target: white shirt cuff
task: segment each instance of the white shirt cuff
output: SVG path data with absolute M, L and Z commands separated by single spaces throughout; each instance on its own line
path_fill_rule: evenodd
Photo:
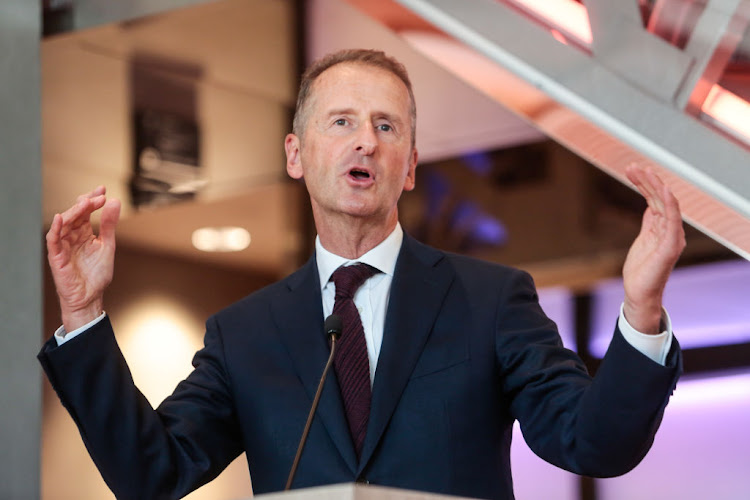
M 619 329 L 626 341 L 643 354 L 663 366 L 666 364 L 666 358 L 671 348 L 673 338 L 671 320 L 666 310 L 662 307 L 662 316 L 661 321 L 665 328 L 661 333 L 654 335 L 645 334 L 638 331 L 631 326 L 627 321 L 624 314 L 624 302 L 621 306 L 618 322 Z
M 54 336 L 58 346 L 59 346 L 77 336 L 81 333 L 87 330 L 97 324 L 106 316 L 106 312 L 102 312 L 102 314 L 95 319 L 88 323 L 76 329 L 71 332 L 66 332 L 62 325 L 55 331 Z

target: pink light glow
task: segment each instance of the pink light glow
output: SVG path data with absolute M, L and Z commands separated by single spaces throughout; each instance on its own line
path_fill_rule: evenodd
M 750 142 L 750 103 L 740 97 L 717 84 L 713 86 L 702 106 L 701 111 L 718 122 L 718 124 L 728 128 L 730 132 L 734 132 L 740 134 L 741 138 Z
M 545 22 L 551 29 L 553 36 L 556 29 L 574 38 L 583 44 L 590 45 L 593 39 L 587 11 L 584 5 L 571 0 L 506 0 L 510 3 L 514 4 Z
M 553 37 L 559 42 L 565 45 L 568 45 L 568 42 L 564 35 L 557 30 L 555 29 L 550 29 L 550 31 Z
M 721 405 L 731 405 L 750 401 L 750 373 L 738 373 L 734 374 L 726 374 L 713 378 L 689 379 L 678 383 L 678 387 L 675 391 L 670 401 L 670 407 L 679 407 L 708 406 L 716 408 Z

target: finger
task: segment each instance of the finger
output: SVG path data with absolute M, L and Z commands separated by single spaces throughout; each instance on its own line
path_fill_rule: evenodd
M 92 213 L 102 207 L 106 201 L 105 195 L 98 195 L 92 198 L 86 198 L 85 195 L 81 195 L 85 197 L 79 199 L 77 203 L 61 214 L 62 218 L 63 228 L 62 226 L 63 235 L 70 230 L 78 228 L 82 224 L 90 222 L 90 217 Z
M 664 213 L 664 201 L 661 194 L 663 184 L 661 180 L 650 168 L 645 168 L 634 165 L 629 165 L 626 170 L 626 174 L 629 180 L 635 185 L 638 190 L 644 197 L 650 208 L 658 213 Z
M 104 195 L 106 192 L 106 188 L 103 184 L 95 188 L 91 191 L 87 193 L 79 195 L 77 199 L 77 203 L 84 199 L 89 199 L 94 198 L 98 196 Z
M 100 224 L 100 237 L 106 246 L 115 247 L 115 229 L 119 219 L 121 207 L 120 201 L 116 199 L 111 199 L 107 201 L 102 210 L 102 214 Z
M 647 198 L 653 194 L 648 178 L 647 178 L 645 169 L 639 165 L 631 164 L 626 169 L 626 176 L 635 186 L 642 195 Z
M 86 201 L 84 201 L 61 214 L 61 226 L 59 236 L 61 243 L 66 242 L 70 245 L 76 244 L 89 238 L 93 235 L 93 231 L 91 223 L 91 215 L 92 211 Z
M 627 165 L 625 170 L 626 176 L 633 184 L 638 184 L 640 178 L 643 174 L 643 167 L 635 163 L 631 163 Z
M 78 230 L 83 225 L 89 222 L 92 211 L 90 208 L 87 200 L 82 200 L 77 203 L 61 214 L 60 238 L 63 239 L 67 238 L 70 233 Z
M 666 185 L 657 174 L 650 169 L 646 170 L 646 177 L 648 181 L 649 188 L 652 193 L 653 204 L 658 208 L 660 214 L 666 214 L 666 208 L 667 198 L 670 196 L 665 197 L 666 193 L 664 189 Z
M 658 198 L 658 189 L 654 182 L 655 178 L 654 178 L 650 169 L 641 169 L 638 173 L 637 177 L 635 177 L 635 183 L 641 193 L 647 200 Z
M 64 225 L 70 221 L 77 219 L 83 214 L 89 214 L 94 211 L 93 207 L 97 202 L 101 202 L 101 200 L 88 198 L 86 195 L 80 195 L 75 204 L 70 207 L 61 214 Z M 92 205 L 92 199 L 94 202 Z
M 100 208 L 105 204 L 106 200 L 106 195 L 102 194 L 97 195 L 86 198 L 86 200 L 91 207 L 92 207 L 92 211 L 98 210 Z
M 665 216 L 668 226 L 668 230 L 672 236 L 676 250 L 679 254 L 686 245 L 685 233 L 682 221 L 682 217 L 678 200 L 667 186 L 663 186 L 663 194 L 665 201 Z
M 662 185 L 662 197 L 664 201 L 665 210 L 665 214 L 669 220 L 676 220 L 682 223 L 682 217 L 679 202 L 676 197 L 671 190 L 668 185 Z
M 62 218 L 60 214 L 55 214 L 52 221 L 50 228 L 47 233 L 46 237 L 48 256 L 56 256 L 61 252 L 62 248 L 60 242 L 60 235 L 62 224 Z

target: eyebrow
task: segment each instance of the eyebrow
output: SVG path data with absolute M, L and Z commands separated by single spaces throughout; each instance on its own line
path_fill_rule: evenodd
M 353 108 L 336 108 L 338 109 L 333 109 L 326 113 L 326 118 L 328 118 L 332 117 L 336 115 L 349 115 L 356 114 Z

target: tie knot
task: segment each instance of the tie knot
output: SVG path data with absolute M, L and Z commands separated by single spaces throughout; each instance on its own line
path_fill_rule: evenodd
M 335 285 L 335 294 L 337 298 L 340 297 L 352 298 L 360 286 L 371 276 L 379 272 L 376 268 L 363 263 L 359 263 L 349 266 L 341 266 L 332 274 L 331 279 Z

